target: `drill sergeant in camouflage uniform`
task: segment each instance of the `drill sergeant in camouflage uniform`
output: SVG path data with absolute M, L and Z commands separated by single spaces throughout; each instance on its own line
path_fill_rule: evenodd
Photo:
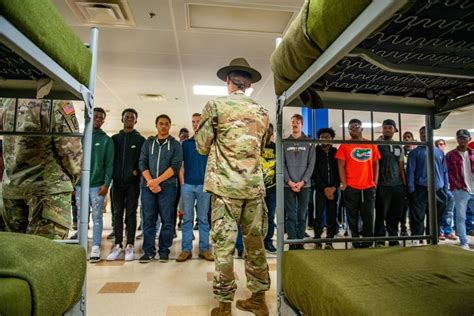
M 248 289 L 252 292 L 252 297 L 247 300 L 237 302 L 237 308 L 261 315 L 268 315 L 268 309 L 265 300 L 265 293 L 270 287 L 270 280 L 263 241 L 267 231 L 267 211 L 264 199 L 265 189 L 260 159 L 265 143 L 265 135 L 269 122 L 268 110 L 244 94 L 245 90 L 261 78 L 260 73 L 250 67 L 244 58 L 233 59 L 229 66 L 221 68 L 217 73 L 218 77 L 227 83 L 229 95 L 208 102 L 202 113 L 202 120 L 195 139 L 197 148 L 200 154 L 209 154 L 205 178 L 204 189 L 212 194 L 212 228 L 211 235 L 214 245 L 215 269 L 213 286 L 215 297 L 219 302 L 219 306 L 213 309 L 211 315 L 231 315 L 231 305 L 236 289 L 233 271 L 233 256 L 239 223 L 242 229 L 247 255 L 245 264 Z
M 72 223 L 71 212 L 71 194 L 74 184 L 80 175 L 82 158 L 82 149 L 79 137 L 69 137 L 47 136 L 4 136 L 3 148 L 5 168 L 3 187 L 5 210 L 3 215 L 8 231 L 38 235 L 53 239 L 66 239 Z M 48 132 L 50 123 L 49 113 L 50 101 L 46 100 L 33 100 L 19 99 L 18 107 L 17 131 L 32 132 Z M 79 132 L 79 127 L 72 102 L 54 101 L 53 105 L 52 132 Z M 10 99 L 4 106 L 3 125 L 5 131 L 13 131 L 15 104 L 15 100 Z

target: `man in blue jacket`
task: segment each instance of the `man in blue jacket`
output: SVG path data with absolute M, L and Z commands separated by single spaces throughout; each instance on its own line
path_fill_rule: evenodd
M 149 137 L 142 146 L 141 153 L 139 160 L 139 168 L 143 177 L 141 188 L 141 197 L 143 212 L 143 232 L 144 238 L 143 245 L 143 249 L 145 253 L 140 259 L 140 263 L 147 263 L 153 260 L 156 254 L 155 241 L 157 216 L 160 215 L 162 227 L 160 232 L 159 241 L 159 258 L 161 262 L 168 262 L 170 249 L 173 239 L 173 216 L 177 216 L 174 209 L 177 190 L 177 179 L 182 161 L 182 151 L 181 144 L 174 138 L 169 133 L 171 125 L 171 119 L 166 114 L 161 114 L 156 118 L 155 123 L 158 132 L 156 136 Z
M 412 235 L 423 235 L 425 216 L 427 214 L 428 206 L 427 173 L 427 153 L 426 146 L 419 146 L 409 153 L 407 168 L 407 182 L 408 192 L 410 196 L 410 223 Z M 434 147 L 435 169 L 435 181 L 438 227 L 442 220 L 447 201 L 451 196 L 449 189 L 449 184 L 447 168 L 444 153 L 439 149 Z M 424 125 L 419 131 L 421 141 L 426 141 L 426 133 Z M 412 245 L 420 245 L 419 241 L 415 240 Z M 429 233 L 429 220 L 426 229 Z
M 138 114 L 136 110 L 129 108 L 122 111 L 123 130 L 112 136 L 115 152 L 114 167 L 113 171 L 112 202 L 114 210 L 114 220 L 115 246 L 107 258 L 107 260 L 117 260 L 122 252 L 124 216 L 125 209 L 126 237 L 125 261 L 130 261 L 134 259 L 134 243 L 137 224 L 136 213 L 140 191 L 140 173 L 138 168 L 138 164 L 141 148 L 146 139 L 134 128 L 137 121 Z

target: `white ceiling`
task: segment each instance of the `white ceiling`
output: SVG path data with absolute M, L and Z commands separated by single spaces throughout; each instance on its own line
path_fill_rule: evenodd
M 193 0 L 192 2 L 183 0 L 133 0 L 129 3 L 136 22 L 136 28 L 99 27 L 99 52 L 97 82 L 95 97 L 96 105 L 105 108 L 108 112 L 104 129 L 109 133 L 115 133 L 123 127 L 120 118 L 121 111 L 127 107 L 134 107 L 139 113 L 137 129 L 145 135 L 155 134 L 154 118 L 162 112 L 170 116 L 173 124 L 172 132 L 177 133 L 182 126 L 191 129 L 190 121 L 192 113 L 201 111 L 206 103 L 213 96 L 194 96 L 192 90 L 193 85 L 224 85 L 216 76 L 216 71 L 236 57 L 245 57 L 251 65 L 262 73 L 262 80 L 254 86 L 252 97 L 265 106 L 273 113 L 275 100 L 269 58 L 275 46 L 275 38 L 279 35 L 271 34 L 234 31 L 202 30 L 190 29 L 187 22 L 186 7 L 188 3 L 233 6 L 243 8 L 279 10 L 297 12 L 304 0 Z M 64 0 L 53 0 L 54 4 L 84 42 L 88 42 L 90 26 L 83 26 Z M 138 96 L 142 93 L 164 94 L 167 102 L 143 102 Z M 157 13 L 154 18 L 149 18 L 149 12 Z
M 155 133 L 154 121 L 156 116 L 162 113 L 168 114 L 172 120 L 172 133 L 176 134 L 181 127 L 186 127 L 191 130 L 190 118 L 193 112 L 200 112 L 211 96 L 194 96 L 192 90 L 193 85 L 215 85 L 224 84 L 216 76 L 216 71 L 236 57 L 245 57 L 251 65 L 262 73 L 262 80 L 254 86 L 253 98 L 269 109 L 273 122 L 275 117 L 273 81 L 269 63 L 269 58 L 275 46 L 276 34 L 200 29 L 189 29 L 186 8 L 188 4 L 199 4 L 234 7 L 256 9 L 291 11 L 297 13 L 304 0 L 128 0 L 136 23 L 134 28 L 100 27 L 97 82 L 95 98 L 96 105 L 105 108 L 108 112 L 104 129 L 111 135 L 122 128 L 120 117 L 121 111 L 127 107 L 134 107 L 139 113 L 137 129 L 144 135 L 151 135 Z M 435 134 L 445 136 L 453 135 L 458 128 L 474 129 L 474 107 L 469 110 L 453 114 L 445 122 L 442 129 Z M 52 0 L 60 12 L 84 42 L 88 41 L 90 27 L 81 24 L 64 0 Z M 403 130 L 417 131 L 424 121 L 420 116 L 403 116 Z M 166 98 L 165 102 L 146 102 L 139 99 L 141 93 L 163 94 Z M 339 132 L 340 118 L 331 111 L 330 124 Z M 381 122 L 385 117 L 380 114 L 374 118 Z M 157 15 L 153 18 L 149 18 L 149 11 Z M 221 18 L 214 23 L 223 23 Z M 285 120 L 289 122 L 289 115 Z M 292 109 L 287 113 L 296 111 Z

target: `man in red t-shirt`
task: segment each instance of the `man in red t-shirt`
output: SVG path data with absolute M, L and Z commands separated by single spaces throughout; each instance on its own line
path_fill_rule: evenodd
M 358 237 L 361 235 L 365 237 L 370 237 L 374 236 L 374 224 L 375 188 L 378 180 L 379 166 L 378 161 L 381 157 L 379 152 L 377 146 L 369 144 L 342 144 L 335 155 L 338 160 L 338 167 L 346 210 L 352 237 Z M 351 140 L 358 141 L 364 140 L 362 133 L 363 130 L 361 121 L 357 119 L 351 119 L 348 126 Z M 370 247 L 371 242 L 367 242 L 363 243 L 353 242 L 353 247 L 358 248 L 363 248 Z M 362 231 L 359 232 L 358 226 L 359 216 L 362 221 Z

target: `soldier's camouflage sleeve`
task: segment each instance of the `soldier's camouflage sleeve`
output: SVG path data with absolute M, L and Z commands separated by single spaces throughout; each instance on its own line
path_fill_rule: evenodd
M 70 177 L 73 184 L 75 184 L 80 177 L 82 160 L 82 146 L 80 137 L 73 137 L 57 136 L 53 138 L 53 143 L 60 158 L 61 164 Z M 76 133 L 79 132 L 79 126 L 72 102 L 68 101 L 60 101 L 55 104 L 54 110 L 55 119 L 55 123 L 53 126 L 56 132 L 72 132 Z
M 217 125 L 217 120 L 215 104 L 213 101 L 209 101 L 204 108 L 202 112 L 201 120 L 200 125 L 197 132 L 196 131 L 195 139 L 197 151 L 202 155 L 208 155 L 212 144 L 215 138 L 215 128 Z

